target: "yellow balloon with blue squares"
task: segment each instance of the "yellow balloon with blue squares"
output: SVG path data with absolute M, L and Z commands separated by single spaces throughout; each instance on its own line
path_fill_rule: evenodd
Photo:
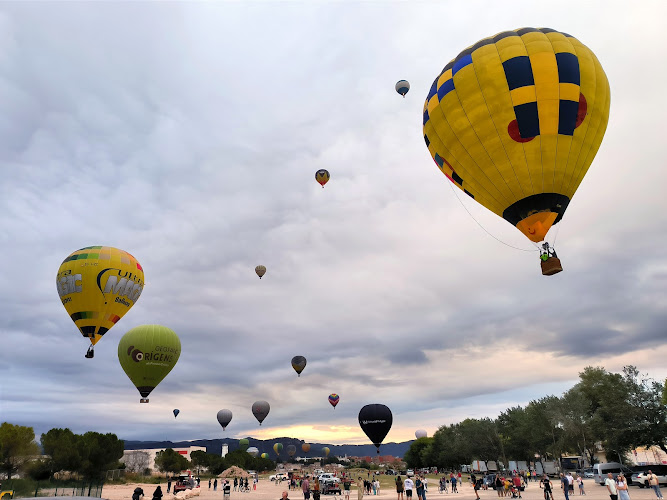
M 438 167 L 456 185 L 482 205 L 514 225 L 532 242 L 543 241 L 551 226 L 559 222 L 599 149 L 608 122 L 610 103 L 609 83 L 601 65 L 593 52 L 571 35 L 546 28 L 523 28 L 513 31 L 506 31 L 480 41 L 462 52 L 445 66 L 433 83 L 424 106 L 423 129 L 425 142 Z
M 56 283 L 61 302 L 83 336 L 91 341 L 91 347 L 85 357 L 92 358 L 94 353 L 92 348 L 132 307 L 141 295 L 144 285 L 144 270 L 135 257 L 123 250 L 106 246 L 90 246 L 78 250 L 69 255 L 62 263 L 58 271 Z

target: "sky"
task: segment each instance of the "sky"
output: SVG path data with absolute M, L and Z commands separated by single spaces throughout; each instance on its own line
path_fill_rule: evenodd
M 430 2 L 29 2 L 0 4 L 0 242 L 2 246 L 0 293 L 0 420 L 33 427 L 37 436 L 55 427 L 115 434 L 130 440 L 182 440 L 253 437 L 263 439 L 287 436 L 325 444 L 368 443 L 356 420 L 362 405 L 386 403 L 395 420 L 385 442 L 412 440 L 416 428 L 429 431 L 468 418 L 494 417 L 507 408 L 570 389 L 586 365 L 619 372 L 628 363 L 657 380 L 667 378 L 667 239 L 664 66 L 666 3 L 610 1 L 508 2 L 466 0 Z M 595 52 L 611 82 L 610 120 L 602 146 L 562 220 L 551 232 L 565 271 L 552 277 L 541 276 L 537 251 L 519 231 L 454 188 L 433 163 L 422 136 L 422 106 L 433 80 L 449 60 L 483 37 L 526 26 L 547 27 L 572 34 Z M 94 359 L 83 358 L 88 345 L 61 305 L 55 286 L 56 270 L 71 252 L 90 245 L 116 246 L 133 254 L 145 269 L 146 287 L 137 303 L 96 346 Z M 179 335 L 183 350 L 176 366 L 144 403 L 118 363 L 117 342 L 130 328 L 145 324 L 165 324 Z M 261 428 L 249 410 L 255 400 L 267 400 L 272 408 Z M 295 354 L 307 357 L 307 368 L 299 378 L 289 364 Z M 222 407 L 234 412 L 224 433 L 215 418 Z M 409 79 L 412 88 L 403 100 L 393 89 L 397 80 Z M 332 174 L 323 190 L 313 176 L 322 167 Z M 335 411 L 326 400 L 332 391 L 341 396 Z M 253 272 L 259 263 L 268 269 L 262 281 Z

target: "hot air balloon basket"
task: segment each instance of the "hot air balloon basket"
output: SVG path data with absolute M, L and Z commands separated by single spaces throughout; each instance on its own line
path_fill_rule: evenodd
M 140 403 L 149 403 L 149 399 L 147 398 L 141 398 L 140 401 Z
M 550 276 L 559 273 L 563 270 L 560 259 L 556 257 L 550 257 L 545 261 L 541 261 L 542 274 L 546 276 Z

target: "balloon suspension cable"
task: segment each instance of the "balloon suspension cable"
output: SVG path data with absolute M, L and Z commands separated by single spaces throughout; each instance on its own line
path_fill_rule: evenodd
M 453 182 L 449 182 L 450 187 L 454 193 L 457 199 L 461 205 L 472 219 L 476 222 L 478 226 L 482 229 L 490 236 L 496 240 L 504 245 L 517 250 L 528 252 L 533 252 L 537 249 L 539 252 L 539 247 L 536 243 L 532 242 L 536 249 L 530 249 L 520 248 L 509 244 L 503 241 L 488 231 L 472 214 L 464 204 L 456 192 L 456 189 L 452 186 Z

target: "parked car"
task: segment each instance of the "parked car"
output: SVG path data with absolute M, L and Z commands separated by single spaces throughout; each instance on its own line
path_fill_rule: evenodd
M 409 468 L 406 472 L 406 476 L 409 477 L 413 477 L 414 475 L 414 470 L 410 469 Z
M 387 469 L 385 472 L 385 475 L 397 475 L 397 472 L 395 470 L 391 469 Z
M 173 490 L 174 494 L 178 492 L 183 491 L 194 488 L 196 484 L 194 478 L 184 477 L 179 477 L 176 481 L 173 486 Z
M 286 480 L 288 479 L 288 475 L 285 473 L 277 473 L 275 474 L 270 476 L 269 479 L 271 481 Z
M 340 480 L 337 478 L 328 478 L 320 481 L 320 485 L 321 493 L 325 495 L 328 494 L 334 494 L 342 495 L 340 484 Z
M 648 470 L 652 470 L 652 473 L 656 475 L 661 486 L 667 485 L 667 466 L 663 465 L 657 465 L 653 466 L 646 466 L 644 471 L 636 472 L 632 474 L 632 485 L 636 485 L 642 488 L 649 486 L 648 481 Z
M 582 477 L 585 479 L 589 478 L 587 479 L 594 478 L 595 476 L 595 474 L 594 469 L 590 468 L 589 468 L 582 470 Z

